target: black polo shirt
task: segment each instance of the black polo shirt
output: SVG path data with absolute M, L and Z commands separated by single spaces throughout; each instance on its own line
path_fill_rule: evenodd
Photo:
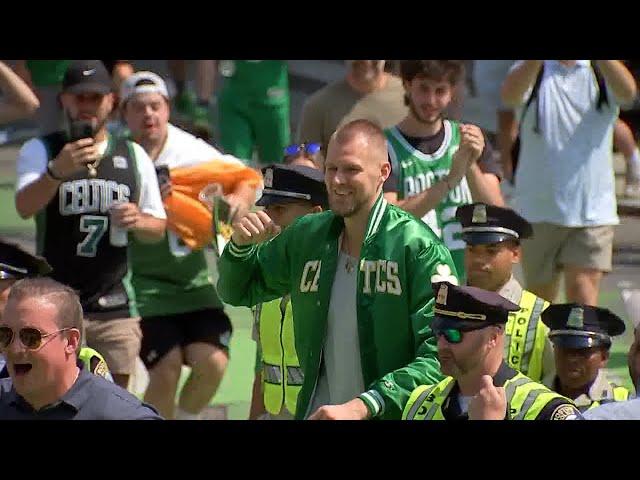
M 158 420 L 162 419 L 153 407 L 144 403 L 127 391 L 119 386 L 89 372 L 80 366 L 80 373 L 77 380 L 68 392 L 64 394 L 60 400 L 39 410 L 35 410 L 13 388 L 11 378 L 0 379 L 0 420 Z

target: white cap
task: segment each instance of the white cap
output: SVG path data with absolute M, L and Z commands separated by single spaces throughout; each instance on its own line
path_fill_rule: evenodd
M 129 76 L 122 84 L 120 91 L 120 102 L 124 104 L 131 96 L 141 93 L 159 93 L 167 99 L 169 99 L 169 95 L 166 83 L 159 75 L 149 71 L 140 71 Z M 143 81 L 145 81 L 143 85 L 136 85 Z

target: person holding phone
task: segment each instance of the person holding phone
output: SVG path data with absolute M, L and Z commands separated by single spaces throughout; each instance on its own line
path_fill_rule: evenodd
M 68 129 L 26 141 L 18 156 L 15 206 L 22 219 L 35 216 L 38 241 L 38 254 L 44 256 L 53 268 L 52 278 L 79 291 L 84 312 L 87 344 L 103 354 L 112 371 L 115 383 L 126 388 L 139 353 L 141 336 L 138 315 L 129 279 L 128 250 L 126 243 L 112 241 L 122 228 L 129 237 L 144 242 L 161 241 L 165 231 L 166 217 L 152 163 L 143 149 L 137 144 L 108 135 L 106 123 L 113 106 L 113 98 L 111 77 L 100 60 L 79 60 L 71 63 L 64 76 L 61 97 Z
M 204 252 L 201 248 L 190 249 L 181 236 L 169 227 L 162 242 L 152 246 L 133 241 L 131 247 L 132 279 L 141 315 L 142 339 L 141 358 L 149 372 L 150 381 L 144 399 L 155 406 L 168 419 L 197 419 L 217 391 L 227 366 L 232 326 L 214 287 Z M 255 201 L 258 176 L 235 157 L 223 154 L 202 140 L 171 124 L 169 95 L 164 80 L 155 73 L 140 71 L 125 79 L 120 94 L 122 113 L 134 140 L 142 145 L 153 161 L 160 181 L 160 188 L 166 203 L 170 227 L 173 220 L 169 201 L 185 189 L 177 187 L 178 172 L 188 170 L 192 179 L 212 179 L 210 166 L 214 163 L 220 170 L 220 178 L 225 177 L 225 188 L 216 183 L 207 184 L 206 190 L 217 190 L 221 196 L 226 190 L 223 203 L 236 218 L 242 217 Z M 191 366 L 191 373 L 181 392 L 177 408 L 175 404 L 176 392 L 183 364 Z M 172 171 L 177 185 L 171 186 Z M 190 212 L 180 211 L 183 218 Z

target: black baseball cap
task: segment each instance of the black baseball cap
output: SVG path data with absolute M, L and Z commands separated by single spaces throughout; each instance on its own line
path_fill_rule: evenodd
M 62 86 L 62 92 L 67 93 L 77 94 L 84 93 L 92 93 L 107 94 L 112 92 L 112 79 L 101 60 L 74 60 L 69 66 L 64 76 Z

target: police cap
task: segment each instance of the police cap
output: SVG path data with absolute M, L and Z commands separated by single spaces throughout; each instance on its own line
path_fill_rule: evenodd
M 44 258 L 33 255 L 13 244 L 0 239 L 0 279 L 20 279 L 26 277 L 45 275 L 51 271 L 51 267 Z
M 531 224 L 511 209 L 499 207 L 482 203 L 475 203 L 458 207 L 455 215 L 462 225 L 462 237 L 467 244 L 474 245 L 499 243 L 508 240 L 519 240 L 529 238 L 533 233 Z
M 447 282 L 432 283 L 433 290 L 436 294 L 434 312 L 436 316 L 446 320 L 450 323 L 477 324 L 482 321 L 487 324 L 506 324 L 510 312 L 518 311 L 520 307 L 496 293 L 470 286 L 457 286 Z
M 611 337 L 622 334 L 625 330 L 625 324 L 620 318 L 608 309 L 573 303 L 567 304 L 552 304 L 541 313 L 542 322 L 550 328 L 549 338 L 556 346 L 574 349 L 581 349 L 602 346 L 608 348 L 611 344 Z
M 326 209 L 328 202 L 326 187 L 324 183 L 324 176 L 321 171 L 311 167 L 300 165 L 287 165 L 273 164 L 262 169 L 264 184 L 263 196 L 255 204 L 259 206 L 304 201 L 309 202 L 313 205 L 319 205 Z

